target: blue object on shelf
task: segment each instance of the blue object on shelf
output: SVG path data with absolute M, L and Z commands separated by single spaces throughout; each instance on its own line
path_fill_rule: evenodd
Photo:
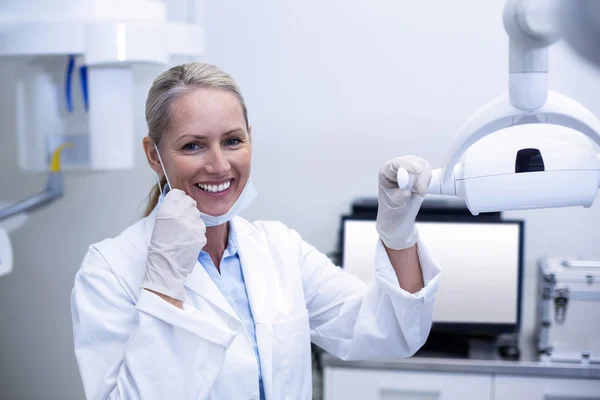
M 80 81 L 84 105 L 87 112 L 89 110 L 88 89 L 87 70 L 87 66 L 81 66 L 79 69 Z
M 75 64 L 75 57 L 71 54 L 68 61 L 66 74 L 65 85 L 65 97 L 66 105 L 68 112 L 73 112 L 72 91 L 72 76 Z

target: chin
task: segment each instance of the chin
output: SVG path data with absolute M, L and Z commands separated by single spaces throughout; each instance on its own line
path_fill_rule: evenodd
M 209 209 L 199 209 L 200 212 L 211 216 L 220 216 L 228 212 L 231 208 L 232 204 L 227 207 L 222 206 L 207 208 Z
M 218 217 L 225 214 L 229 210 L 224 210 L 222 211 L 207 211 L 209 212 L 200 211 L 203 213 L 213 217 Z
M 238 187 L 230 188 L 236 191 L 222 196 L 213 196 L 207 195 L 196 187 L 193 189 L 194 195 L 193 197 L 198 206 L 198 210 L 202 213 L 212 216 L 220 216 L 227 213 L 235 203 L 241 194 L 241 192 L 236 192 L 240 189 Z

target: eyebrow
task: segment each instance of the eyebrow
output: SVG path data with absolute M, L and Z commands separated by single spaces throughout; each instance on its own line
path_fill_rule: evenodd
M 201 140 L 206 139 L 206 136 L 189 134 L 185 134 L 176 139 L 176 141 L 179 141 L 185 138 L 193 138 Z M 225 136 L 239 132 L 243 132 L 245 130 L 242 128 L 235 128 L 224 133 L 222 136 Z

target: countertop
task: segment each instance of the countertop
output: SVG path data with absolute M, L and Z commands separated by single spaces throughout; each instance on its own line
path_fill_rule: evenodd
M 476 373 L 528 376 L 551 377 L 577 379 L 600 379 L 600 364 L 589 364 L 543 361 L 537 361 L 532 345 L 520 344 L 521 356 L 519 360 L 510 360 L 501 358 L 494 349 L 486 351 L 475 351 L 471 357 L 455 358 L 436 355 L 416 355 L 410 358 L 385 361 L 344 361 L 325 352 L 321 353 L 321 364 L 323 368 L 332 367 L 397 370 L 439 372 Z

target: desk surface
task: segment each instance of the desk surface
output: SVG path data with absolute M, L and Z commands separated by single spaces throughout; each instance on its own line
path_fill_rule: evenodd
M 321 356 L 322 367 L 333 367 L 413 371 L 438 372 L 475 373 L 546 377 L 577 379 L 600 379 L 600 364 L 590 364 L 546 362 L 536 361 L 528 345 L 522 349 L 522 359 L 518 361 L 505 360 L 496 357 L 471 359 L 463 358 L 429 357 L 415 356 L 410 358 L 387 361 L 344 361 L 324 352 Z

